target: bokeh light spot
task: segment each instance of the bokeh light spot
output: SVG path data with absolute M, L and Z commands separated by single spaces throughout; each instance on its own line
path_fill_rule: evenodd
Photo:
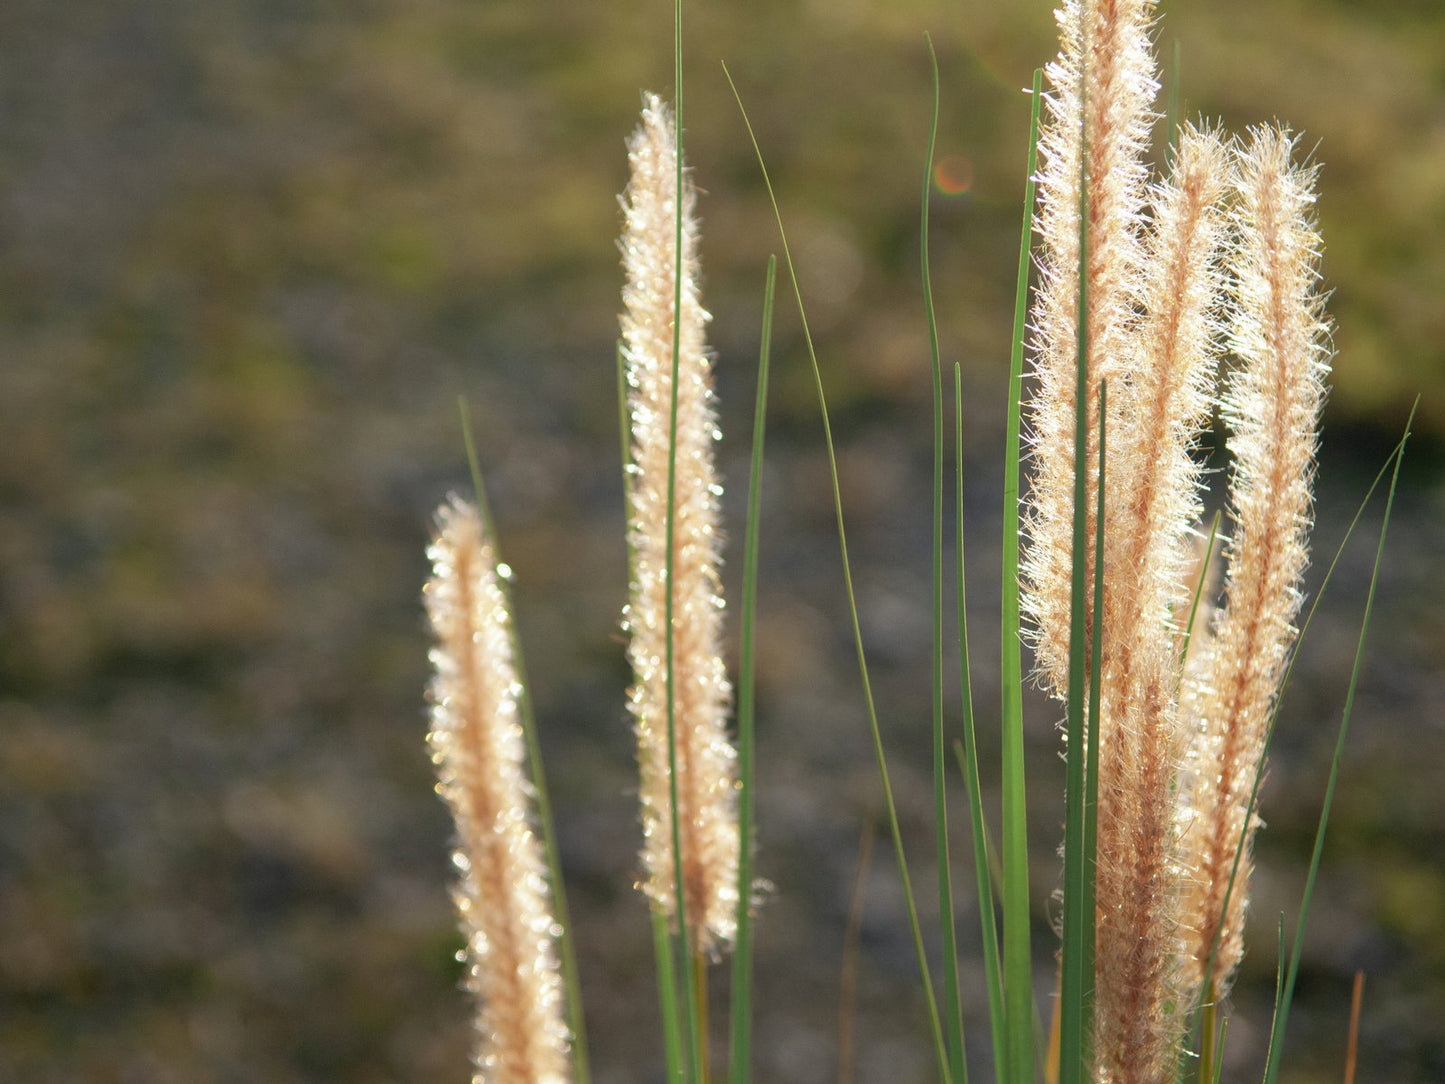
M 963 195 L 971 189 L 973 182 L 973 165 L 971 159 L 961 154 L 950 154 L 942 157 L 935 163 L 933 174 L 934 184 L 939 193 L 946 196 L 956 196 Z

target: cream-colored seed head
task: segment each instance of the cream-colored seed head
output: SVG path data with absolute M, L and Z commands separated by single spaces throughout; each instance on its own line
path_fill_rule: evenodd
M 1093 1050 L 1097 1079 L 1122 1084 L 1158 1084 L 1174 1078 L 1182 1019 L 1178 999 L 1179 866 L 1175 854 L 1174 788 L 1179 762 L 1177 622 L 1186 543 L 1199 506 L 1198 473 L 1189 453 L 1208 406 L 1219 276 L 1217 261 L 1229 160 L 1216 136 L 1190 129 L 1182 134 L 1170 179 L 1149 192 L 1145 156 L 1157 89 L 1149 32 L 1153 6 L 1148 0 L 1072 0 L 1059 13 L 1062 53 L 1049 70 L 1052 93 L 1040 147 L 1040 281 L 1033 314 L 1036 391 L 1031 410 L 1033 477 L 1026 523 L 1025 597 L 1042 682 L 1058 697 L 1067 694 L 1073 545 L 1080 215 L 1087 215 L 1086 435 L 1087 537 L 1094 538 L 1100 385 L 1108 385 L 1103 615 L 1092 614 L 1093 543 L 1088 543 L 1086 630 L 1102 629 Z M 1081 172 L 1086 175 L 1087 197 L 1080 208 Z
M 677 147 L 671 113 L 656 96 L 646 96 L 640 127 L 628 142 L 631 177 L 623 202 L 625 229 L 621 243 L 626 274 L 621 321 L 631 429 L 629 479 L 632 586 L 625 621 L 635 682 L 629 699 L 638 737 L 642 804 L 644 888 L 654 908 L 672 916 L 676 908 L 668 732 L 670 715 L 674 734 L 684 904 L 693 949 L 715 953 L 728 946 L 735 934 L 739 837 L 736 811 L 737 757 L 726 732 L 731 693 L 720 651 L 723 609 L 719 577 L 721 538 L 713 448 L 717 433 L 710 364 L 703 335 L 708 316 L 700 302 L 694 191 L 689 179 L 682 188 L 681 317 L 678 325 L 677 394 L 673 536 L 667 538 L 670 423 L 673 393 L 677 204 Z M 671 714 L 667 673 L 667 553 L 672 546 L 673 669 Z
M 1329 348 L 1318 270 L 1320 243 L 1313 221 L 1314 171 L 1292 164 L 1293 140 L 1284 130 L 1256 129 L 1239 160 L 1232 271 L 1237 294 L 1230 322 L 1230 347 L 1238 362 L 1228 374 L 1223 403 L 1233 461 L 1228 492 L 1235 525 L 1228 548 L 1225 599 L 1191 694 L 1197 717 L 1191 760 L 1191 802 L 1184 845 L 1194 871 L 1185 913 L 1191 934 L 1187 950 L 1192 985 L 1223 995 L 1241 955 L 1252 837 L 1257 821 L 1247 810 L 1279 686 L 1295 634 L 1311 523 L 1311 484 Z M 1232 891 L 1228 886 L 1239 847 L 1243 846 Z M 1205 972 L 1212 951 L 1215 965 Z
M 1181 880 L 1176 854 L 1175 781 L 1182 753 L 1178 708 L 1180 673 L 1178 624 L 1188 618 L 1180 587 L 1188 557 L 1188 539 L 1199 508 L 1199 470 L 1191 454 L 1199 427 L 1208 415 L 1210 381 L 1217 358 L 1213 340 L 1229 154 L 1215 135 L 1187 128 L 1181 133 L 1170 176 L 1152 192 L 1152 228 L 1145 242 L 1141 317 L 1132 343 L 1133 365 L 1120 377 L 1116 412 L 1110 402 L 1102 650 L 1097 875 L 1095 1048 L 1101 1079 L 1125 1082 L 1172 1080 L 1184 1016 L 1179 1012 L 1178 927 Z
M 1033 467 L 1025 527 L 1028 541 L 1023 563 L 1024 597 L 1040 675 L 1048 690 L 1061 696 L 1067 685 L 1072 534 L 1081 162 L 1088 172 L 1088 458 L 1092 493 L 1098 440 L 1097 397 L 1105 379 L 1116 396 L 1131 363 L 1143 257 L 1141 232 L 1147 169 L 1144 161 L 1157 87 L 1148 35 L 1153 0 L 1070 0 L 1058 13 L 1061 54 L 1046 70 L 1051 89 L 1040 144 L 1038 230 L 1040 237 L 1039 279 L 1032 315 L 1035 392 L 1029 408 Z
M 509 615 L 492 545 L 475 506 L 454 499 L 438 509 L 436 537 L 428 550 L 433 572 L 423 594 L 434 634 L 430 743 L 439 778 L 438 789 L 452 811 L 458 836 L 455 864 L 459 879 L 454 895 L 466 941 L 467 982 L 478 1001 L 474 1084 L 562 1084 L 570 1079 L 568 1030 L 563 1017 L 563 995 L 555 948 L 556 929 L 542 849 L 531 825 L 532 801 L 526 770 Z
M 1328 337 L 1316 283 L 1318 242 L 1310 217 L 1312 174 L 1291 166 L 1289 136 L 1261 129 L 1243 154 L 1206 129 L 1182 128 L 1166 179 L 1146 193 L 1144 158 L 1156 88 L 1149 36 L 1151 0 L 1069 0 L 1058 14 L 1062 53 L 1048 71 L 1052 89 L 1040 142 L 1040 271 L 1033 312 L 1032 482 L 1025 514 L 1024 602 L 1041 682 L 1061 700 L 1069 693 L 1080 274 L 1088 290 L 1084 356 L 1087 562 L 1085 653 L 1098 635 L 1100 669 L 1093 1056 L 1095 1077 L 1111 1084 L 1161 1084 L 1175 1079 L 1186 1013 L 1204 982 L 1204 962 L 1218 934 L 1212 990 L 1222 992 L 1239 957 L 1248 862 L 1247 805 L 1298 608 L 1310 515 L 1309 486 Z M 1235 462 L 1229 489 L 1234 515 L 1224 606 L 1216 614 L 1211 590 L 1202 596 L 1186 660 L 1182 651 L 1199 568 L 1196 544 L 1202 476 L 1193 447 L 1215 401 L 1215 375 L 1224 330 L 1238 363 L 1222 397 Z M 1093 614 L 1095 503 L 1101 430 L 1106 436 L 1102 613 Z M 1245 845 L 1236 890 L 1226 910 L 1224 894 L 1240 839 Z M 1108 417 L 1099 417 L 1099 390 L 1108 382 Z M 1081 231 L 1088 243 L 1085 267 L 1079 265 Z

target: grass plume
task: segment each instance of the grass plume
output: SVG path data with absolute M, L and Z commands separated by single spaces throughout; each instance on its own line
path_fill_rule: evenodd
M 1081 453 L 1089 463 L 1097 449 L 1099 384 L 1105 380 L 1117 388 L 1128 360 L 1143 258 L 1140 235 L 1147 171 L 1144 161 L 1157 89 L 1147 33 L 1153 5 L 1149 0 L 1070 0 L 1058 13 L 1061 53 L 1045 70 L 1050 87 L 1039 145 L 1039 283 L 1034 298 L 1032 343 L 1036 389 L 1029 411 L 1033 465 L 1023 576 L 1027 590 L 1024 599 L 1041 679 L 1061 698 L 1067 686 L 1073 522 L 1075 375 L 1079 326 L 1081 211 L 1087 218 L 1086 400 L 1089 413 L 1089 440 Z M 1080 208 L 1080 177 L 1088 176 L 1087 208 Z
M 1157 1080 L 1173 1059 L 1183 1015 L 1167 1007 L 1178 1002 L 1177 931 L 1181 885 L 1175 862 L 1175 780 L 1182 751 L 1178 713 L 1179 641 L 1188 601 L 1183 595 L 1189 531 L 1198 515 L 1198 468 L 1189 452 L 1209 407 L 1209 382 L 1216 359 L 1211 346 L 1211 314 L 1216 306 L 1217 254 L 1224 220 L 1220 200 L 1229 176 L 1227 150 L 1214 135 L 1188 130 L 1179 141 L 1172 176 L 1155 191 L 1144 295 L 1146 307 L 1135 337 L 1131 381 L 1120 381 L 1106 485 L 1113 509 L 1105 534 L 1100 732 L 1096 947 L 1097 988 L 1096 1047 L 1101 1066 L 1125 1080 Z
M 1257 129 L 1240 157 L 1231 270 L 1237 298 L 1231 314 L 1230 346 L 1239 363 L 1230 371 L 1223 400 L 1233 461 L 1228 492 L 1235 525 L 1225 552 L 1227 564 L 1225 599 L 1204 652 L 1194 697 L 1198 722 L 1191 757 L 1192 815 L 1184 845 L 1195 869 L 1185 910 L 1194 933 L 1189 953 L 1192 984 L 1222 995 L 1240 958 L 1252 836 L 1258 821 L 1249 811 L 1250 796 L 1295 629 L 1308 550 L 1316 432 L 1328 365 L 1328 326 L 1318 285 L 1319 238 L 1313 225 L 1314 171 L 1292 163 L 1294 140 L 1282 129 Z
M 732 693 L 720 654 L 723 606 L 719 577 L 721 538 L 713 447 L 717 434 L 710 364 L 703 335 L 708 316 L 700 301 L 694 189 L 685 179 L 679 229 L 676 190 L 678 152 L 670 110 L 654 95 L 645 98 L 641 124 L 627 144 L 632 175 L 623 201 L 625 229 L 621 244 L 626 275 L 621 323 L 630 428 L 629 515 L 632 585 L 624 623 L 630 637 L 628 655 L 635 677 L 630 699 L 638 740 L 642 802 L 644 889 L 656 910 L 675 915 L 679 868 L 691 950 L 716 953 L 732 941 L 736 928 L 738 847 L 736 754 L 726 731 Z M 674 283 L 681 274 L 680 317 L 674 327 Z M 675 792 L 680 858 L 674 853 L 672 801 Z
M 438 509 L 435 539 L 427 552 L 433 568 L 423 596 L 435 636 L 430 742 L 439 777 L 438 789 L 453 813 L 459 839 L 454 861 L 460 879 L 454 895 L 466 941 L 467 983 L 477 998 L 475 1084 L 560 1084 L 571 1079 L 562 981 L 555 948 L 556 922 L 551 911 L 544 852 L 532 825 L 530 786 L 525 772 L 526 750 L 519 715 L 520 687 L 513 658 L 510 621 L 495 552 L 476 507 L 455 498 Z
M 1093 1062 L 1096 1079 L 1124 1084 L 1160 1084 L 1174 1077 L 1187 1007 L 1216 948 L 1211 984 L 1220 991 L 1240 954 L 1244 891 L 1224 902 L 1238 847 L 1248 876 L 1248 800 L 1298 607 L 1310 514 L 1309 487 L 1323 372 L 1325 327 L 1315 286 L 1318 242 L 1309 219 L 1310 175 L 1291 166 L 1289 137 L 1261 129 L 1238 155 L 1213 132 L 1185 126 L 1172 144 L 1167 177 L 1146 193 L 1144 159 L 1156 85 L 1147 0 L 1070 0 L 1058 14 L 1062 52 L 1050 69 L 1050 117 L 1041 141 L 1040 280 L 1033 311 L 1036 390 L 1031 409 L 1033 480 L 1027 517 L 1026 602 L 1039 676 L 1048 691 L 1074 706 L 1087 679 L 1098 706 L 1098 792 L 1095 880 Z M 1183 654 L 1193 606 L 1192 535 L 1201 512 L 1200 467 L 1191 453 L 1213 403 L 1222 322 L 1237 364 L 1221 397 L 1235 459 L 1229 495 L 1236 516 L 1223 611 L 1199 637 L 1186 684 Z M 1096 561 L 1079 540 L 1094 537 L 1093 509 L 1075 505 L 1097 486 L 1110 511 Z M 1085 679 L 1081 663 L 1098 649 L 1098 678 Z M 1104 385 L 1112 405 L 1105 419 L 1099 406 Z M 1110 432 L 1108 460 L 1099 453 L 1106 424 Z

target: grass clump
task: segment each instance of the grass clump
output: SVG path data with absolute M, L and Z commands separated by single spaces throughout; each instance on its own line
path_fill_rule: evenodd
M 990 866 L 966 644 L 961 529 L 956 556 L 963 724 L 958 745 L 970 811 L 996 1079 L 1029 1084 L 1039 1075 L 1022 729 L 1023 641 L 1033 648 L 1036 681 L 1063 705 L 1067 783 L 1056 1039 L 1042 1065 L 1047 1080 L 1148 1084 L 1215 1077 L 1225 1027 L 1219 1008 L 1241 956 L 1258 794 L 1270 733 L 1295 646 L 1312 517 L 1311 486 L 1329 348 L 1313 217 L 1315 171 L 1299 165 L 1288 129 L 1260 128 L 1241 142 L 1203 125 L 1169 124 L 1166 171 L 1153 178 L 1148 164 L 1157 93 L 1152 0 L 1067 0 L 1059 15 L 1061 53 L 1036 79 L 1008 406 L 1003 579 L 1002 870 Z M 745 551 L 740 758 L 728 734 L 729 683 L 721 659 L 719 484 L 711 461 L 716 429 L 700 292 L 694 191 L 682 163 L 680 116 L 649 94 L 633 141 L 622 247 L 626 274 L 621 355 L 632 592 L 626 615 L 642 792 L 642 885 L 652 909 L 669 1080 L 711 1079 L 706 967 L 735 944 L 731 1077 L 749 1076 L 752 658 L 760 474 L 769 348 L 764 331 Z M 924 176 L 922 278 L 932 357 L 934 444 L 932 665 L 934 793 L 943 983 L 941 1011 L 899 824 L 857 607 L 827 397 L 780 211 L 752 128 L 809 354 L 823 425 L 853 638 L 893 846 L 905 893 L 939 1079 L 963 1084 L 966 1068 L 947 823 L 948 736 L 943 699 L 945 394 L 928 259 L 928 197 L 938 106 L 935 59 L 934 118 Z M 1228 528 L 1204 527 L 1206 494 L 1197 445 L 1217 408 L 1229 429 Z M 480 983 L 479 1065 L 486 1080 L 554 1079 L 564 1068 L 492 1075 L 493 1053 L 509 1043 L 493 986 Z M 443 783 L 457 813 L 466 870 L 479 866 L 467 820 L 470 782 L 443 760 Z M 1299 946 L 1282 983 L 1267 1074 L 1276 1072 Z M 962 435 L 954 433 L 958 508 L 962 508 Z M 517 825 L 527 823 L 524 785 L 509 808 Z M 526 970 L 558 970 L 545 945 Z M 771 320 L 773 265 L 769 264 L 765 327 Z M 467 889 L 464 919 L 484 908 Z M 438 706 L 456 699 L 438 678 Z M 958 367 L 952 397 L 961 416 Z

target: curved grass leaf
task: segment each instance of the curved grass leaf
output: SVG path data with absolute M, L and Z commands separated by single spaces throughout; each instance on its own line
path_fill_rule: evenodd
M 933 101 L 921 196 L 920 247 L 921 275 L 931 362 L 934 454 L 932 526 L 932 571 L 931 672 L 936 859 L 943 960 L 943 1020 L 951 1074 L 961 1084 L 967 1080 L 961 1007 L 947 815 L 946 762 L 943 709 L 943 536 L 944 452 L 942 367 L 929 261 L 929 204 L 940 107 L 939 68 L 931 37 L 925 34 L 930 59 Z
M 848 549 L 837 459 L 820 367 L 808 324 L 799 284 L 780 210 L 759 144 L 734 81 L 724 63 L 723 68 L 754 149 L 778 227 L 781 245 L 808 352 L 823 428 L 850 621 L 872 741 L 879 772 L 890 833 L 898 866 L 941 1080 L 953 1083 L 924 945 L 881 734 L 862 635 Z
M 737 933 L 732 956 L 730 1071 L 732 1084 L 743 1084 L 748 1079 L 750 1058 L 752 951 L 752 847 L 754 803 L 755 633 L 761 490 L 776 264 L 776 256 L 769 256 L 766 275 L 745 530 L 740 643 L 739 683 L 737 702 L 739 780 L 739 839 Z

